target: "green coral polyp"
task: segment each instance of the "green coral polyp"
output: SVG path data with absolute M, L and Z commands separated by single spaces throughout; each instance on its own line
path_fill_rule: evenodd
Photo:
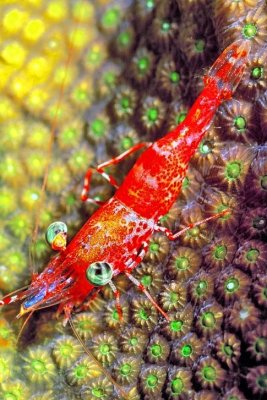
M 147 113 L 147 117 L 150 122 L 152 123 L 157 121 L 159 113 L 157 108 L 153 108 L 153 107 L 149 109 L 148 109 Z
M 199 149 L 201 154 L 206 155 L 210 153 L 211 153 L 212 149 L 212 145 L 211 145 L 210 141 L 204 140 L 200 143 Z
M 141 282 L 145 287 L 149 287 L 151 285 L 152 281 L 152 277 L 149 275 L 145 275 L 141 278 Z
M 174 395 L 177 395 L 182 393 L 184 388 L 184 386 L 183 382 L 181 378 L 176 378 L 171 381 L 171 390 Z
M 244 131 L 246 129 L 247 125 L 246 119 L 242 116 L 239 116 L 234 119 L 234 126 L 240 131 Z
M 209 328 L 213 328 L 216 324 L 216 320 L 214 314 L 211 312 L 206 312 L 202 315 L 201 320 L 201 322 L 204 327 Z
M 165 21 L 163 22 L 162 23 L 161 28 L 163 32 L 168 32 L 170 30 L 171 26 L 171 24 L 169 22 Z
M 153 388 L 157 386 L 158 382 L 158 378 L 157 376 L 153 374 L 149 374 L 146 379 L 146 383 L 149 388 Z
M 252 23 L 247 23 L 243 28 L 242 32 L 243 36 L 247 39 L 251 39 L 255 37 L 258 31 L 258 29 L 256 25 Z
M 198 296 L 200 296 L 204 295 L 208 287 L 208 286 L 207 282 L 202 280 L 201 282 L 200 280 L 196 288 L 196 292 Z
M 205 46 L 206 46 L 205 40 L 201 39 L 200 39 L 196 41 L 195 44 L 195 48 L 196 52 L 201 53 L 205 50 Z
M 223 245 L 219 245 L 215 247 L 214 252 L 214 256 L 216 260 L 224 260 L 227 254 L 227 247 Z
M 150 66 L 150 62 L 148 57 L 142 57 L 137 61 L 137 65 L 140 72 L 145 73 L 149 70 Z
M 242 172 L 242 166 L 240 162 L 234 161 L 235 162 L 231 162 L 226 165 L 226 178 L 230 180 L 235 180 L 239 178 Z
M 245 256 L 247 260 L 247 261 L 252 262 L 256 262 L 258 259 L 260 255 L 260 254 L 259 250 L 255 249 L 250 249 L 246 254 Z
M 183 346 L 181 350 L 181 356 L 184 357 L 188 357 L 192 354 L 193 350 L 191 345 L 187 344 Z
M 182 270 L 187 270 L 190 266 L 189 259 L 186 257 L 177 257 L 175 261 L 175 266 L 176 264 L 177 269 Z
M 227 279 L 225 283 L 225 290 L 229 293 L 233 293 L 237 291 L 239 289 L 240 285 L 238 279 L 232 277 L 228 279 Z
M 106 125 L 104 121 L 100 119 L 95 119 L 91 124 L 92 132 L 95 137 L 99 138 L 105 135 L 106 129 Z
M 170 81 L 175 84 L 178 84 L 179 83 L 181 78 L 180 74 L 176 71 L 172 71 L 170 74 Z
M 216 380 L 217 376 L 216 369 L 214 367 L 210 366 L 205 366 L 202 371 L 202 375 L 204 379 L 210 382 L 214 382 Z
M 163 351 L 162 347 L 160 346 L 162 345 L 157 344 L 153 344 L 150 349 L 151 354 L 156 358 L 161 356 Z
M 170 329 L 175 332 L 179 332 L 182 331 L 183 327 L 183 321 L 179 320 L 175 321 L 171 321 L 170 324 Z
M 134 142 L 132 138 L 128 137 L 124 137 L 121 141 L 121 147 L 124 151 L 129 149 L 130 148 L 134 145 Z
M 253 68 L 252 67 L 251 74 L 251 78 L 255 80 L 257 80 L 263 77 L 264 73 L 264 68 L 261 66 L 257 66 Z

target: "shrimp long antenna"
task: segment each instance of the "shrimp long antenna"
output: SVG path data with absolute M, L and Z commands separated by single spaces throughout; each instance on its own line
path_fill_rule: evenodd
M 26 326 L 33 314 L 35 310 L 32 310 L 28 315 L 22 325 L 22 326 L 19 331 L 16 342 L 18 344 L 22 334 Z
M 45 166 L 44 173 L 40 195 L 40 206 L 37 210 L 41 209 L 44 203 L 45 199 L 45 192 L 47 184 L 48 176 L 51 163 L 53 147 L 56 131 L 58 124 L 58 118 L 60 106 L 64 95 L 65 85 L 67 78 L 69 68 L 71 64 L 73 58 L 74 48 L 74 38 L 78 28 L 79 22 L 79 18 L 75 22 L 71 42 L 68 49 L 68 54 L 65 66 L 64 75 L 60 86 L 58 98 L 56 104 L 55 112 L 55 116 L 52 122 L 49 137 L 47 155 L 46 153 L 47 161 Z M 40 219 L 40 212 L 38 211 L 35 214 L 35 218 L 32 236 L 30 248 L 32 248 L 32 245 L 36 242 L 38 235 Z M 34 272 L 34 261 L 32 267 Z M 32 259 L 34 260 L 34 256 L 32 255 Z
M 111 375 L 95 357 L 91 351 L 87 348 L 81 337 L 75 327 L 73 323 L 72 317 L 70 316 L 68 321 L 72 329 L 74 334 L 86 353 L 96 364 L 98 367 L 104 374 L 112 383 L 119 393 L 122 395 L 124 400 L 128 400 L 128 396 L 127 394 L 122 388 L 113 378 Z

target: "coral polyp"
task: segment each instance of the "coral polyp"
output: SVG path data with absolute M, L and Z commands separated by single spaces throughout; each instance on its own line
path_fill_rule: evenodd
M 168 264 L 167 268 L 167 272 L 173 279 L 177 279 L 184 280 L 191 276 L 197 271 L 201 264 L 202 259 L 198 252 L 194 250 L 189 247 L 182 247 L 178 246 L 176 250 L 174 250 Z
M 240 341 L 234 334 L 226 333 L 222 337 L 220 336 L 216 339 L 215 344 L 215 350 L 217 358 L 225 365 L 230 369 L 233 369 L 237 367 L 238 363 L 241 353 L 241 345 Z
M 203 389 L 209 389 L 220 388 L 224 381 L 226 377 L 225 370 L 223 370 L 218 362 L 214 359 L 210 357 L 204 357 L 204 358 L 200 360 L 199 364 L 197 365 L 196 378 L 200 385 Z

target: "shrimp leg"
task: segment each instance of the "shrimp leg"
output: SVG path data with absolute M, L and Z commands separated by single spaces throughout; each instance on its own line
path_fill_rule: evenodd
M 109 183 L 117 189 L 119 186 L 116 181 L 115 178 L 107 174 L 104 170 L 106 167 L 117 164 L 126 158 L 131 154 L 135 152 L 144 147 L 147 147 L 153 143 L 150 142 L 142 142 L 133 146 L 129 149 L 116 157 L 109 160 L 99 165 L 95 168 L 89 167 L 86 173 L 84 180 L 83 188 L 81 196 L 81 200 L 84 201 L 90 200 L 97 204 L 101 205 L 102 202 L 92 199 L 88 199 L 88 194 L 90 189 L 90 185 L 91 179 L 93 172 L 97 172 L 101 174 Z
M 191 224 L 190 225 L 175 233 L 172 232 L 167 228 L 163 226 L 157 225 L 155 227 L 155 231 L 165 233 L 169 240 L 173 241 L 176 240 L 176 239 L 187 231 L 206 222 L 210 221 L 214 219 L 219 218 L 223 216 L 229 212 L 229 209 L 226 209 L 222 211 L 204 219 Z

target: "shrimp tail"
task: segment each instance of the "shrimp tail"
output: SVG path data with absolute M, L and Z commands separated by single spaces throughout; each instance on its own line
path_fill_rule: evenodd
M 234 91 L 238 85 L 241 79 L 246 66 L 247 58 L 251 48 L 251 43 L 247 40 L 242 39 L 234 42 L 229 46 L 225 49 L 210 69 L 208 73 L 204 78 L 204 83 L 206 87 L 209 86 L 211 87 L 215 85 L 217 89 L 220 93 L 221 100 L 225 100 L 231 98 Z

